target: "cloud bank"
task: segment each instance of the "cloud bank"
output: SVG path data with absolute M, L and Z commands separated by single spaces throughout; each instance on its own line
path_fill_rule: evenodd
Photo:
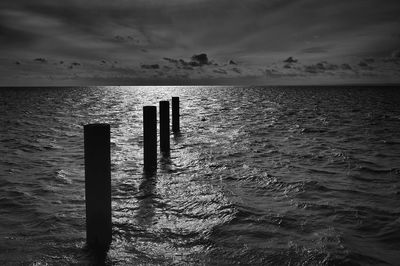
M 341 0 L 330 3 L 313 0 L 296 1 L 282 0 L 265 1 L 259 0 L 240 1 L 236 0 L 213 1 L 209 0 L 135 1 L 118 0 L 114 1 L 43 0 L 39 1 L 21 0 L 17 1 L 3 0 L 0 4 L 0 85 L 28 84 L 96 84 L 149 84 L 153 83 L 178 84 L 227 84 L 245 83 L 256 84 L 283 83 L 354 82 L 358 83 L 379 82 L 399 82 L 400 26 L 400 6 L 397 0 L 388 0 L 383 3 L 377 0 L 359 0 L 349 1 Z

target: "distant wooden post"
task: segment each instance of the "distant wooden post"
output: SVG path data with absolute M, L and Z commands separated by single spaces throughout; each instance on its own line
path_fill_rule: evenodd
M 110 147 L 110 125 L 106 124 L 90 124 L 84 126 L 84 146 L 85 168 L 85 190 L 86 212 L 86 236 L 88 246 L 98 251 L 107 251 L 111 243 L 112 237 L 111 210 L 111 170 Z
M 157 113 L 156 106 L 143 106 L 143 123 L 144 145 L 144 171 L 151 171 L 157 168 Z
M 168 154 L 170 151 L 170 137 L 169 106 L 169 102 L 167 101 L 161 101 L 159 102 L 160 110 L 160 151 L 163 153 Z
M 179 104 L 179 97 L 172 97 L 172 129 L 174 133 L 176 133 L 180 131 L 180 121 Z

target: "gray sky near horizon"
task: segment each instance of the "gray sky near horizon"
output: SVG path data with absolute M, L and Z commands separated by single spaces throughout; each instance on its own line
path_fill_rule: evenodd
M 0 5 L 0 85 L 101 85 L 236 84 L 329 84 L 352 83 L 400 83 L 400 0 L 340 0 L 336 1 L 306 0 L 299 1 L 279 0 L 218 0 L 140 0 L 136 1 L 122 0 L 109 1 L 91 0 L 87 1 L 71 0 L 67 1 L 55 0 L 1 0 Z

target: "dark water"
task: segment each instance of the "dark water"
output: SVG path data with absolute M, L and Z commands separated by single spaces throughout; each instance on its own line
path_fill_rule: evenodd
M 83 123 L 110 122 L 112 130 L 112 178 L 113 242 L 105 263 L 114 265 L 137 264 L 185 264 L 318 265 L 360 264 L 365 265 L 399 265 L 400 254 L 400 88 L 354 88 L 346 87 L 324 88 L 158 87 L 101 87 L 95 88 L 25 88 L 0 90 L 0 265 L 62 265 L 94 263 L 94 258 L 85 248 L 85 224 L 83 148 Z M 157 103 L 172 96 L 181 96 L 181 136 L 171 136 L 171 160 L 160 158 L 156 176 L 145 179 L 142 169 L 142 106 Z

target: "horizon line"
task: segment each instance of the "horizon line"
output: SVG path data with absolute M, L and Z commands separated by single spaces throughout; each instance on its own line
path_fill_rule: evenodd
M 6 85 L 0 85 L 0 89 L 7 88 L 39 88 L 43 87 L 47 88 L 56 87 L 66 87 L 70 88 L 87 87 L 227 87 L 231 86 L 238 87 L 308 87 L 306 86 L 315 87 L 329 87 L 352 86 L 365 87 L 372 86 L 389 87 L 393 87 L 400 86 L 400 83 L 340 83 L 336 84 L 297 84 L 299 85 L 291 84 L 266 84 L 262 85 L 256 84 L 217 84 L 213 85 L 207 84 L 188 84 L 184 85 L 180 84 L 174 85 L 151 85 L 147 84 L 139 85 L 141 84 L 133 85 L 118 85 L 114 84 L 102 85 L 30 85 L 14 85 L 10 86 Z

